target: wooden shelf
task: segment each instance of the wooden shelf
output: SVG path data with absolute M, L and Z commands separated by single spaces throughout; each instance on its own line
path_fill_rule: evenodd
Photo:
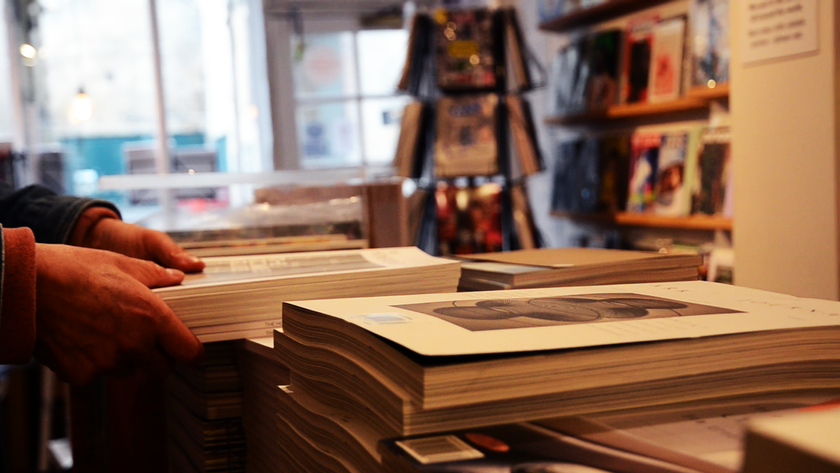
M 595 24 L 625 15 L 644 8 L 655 6 L 659 4 L 665 3 L 670 0 L 609 0 L 601 4 L 591 7 L 577 10 L 561 16 L 550 21 L 540 24 L 539 28 L 544 31 L 559 32 L 568 31 L 579 27 L 583 27 Z
M 695 98 L 707 100 L 728 99 L 729 95 L 729 83 L 720 83 L 722 84 L 717 84 L 712 88 L 705 86 L 695 86 L 688 90 L 686 94 L 687 97 Z
M 704 230 L 708 231 L 719 230 L 732 231 L 732 219 L 726 217 L 695 215 L 684 217 L 673 217 L 642 213 L 632 213 L 624 212 L 612 214 L 608 213 L 575 214 L 552 212 L 553 216 L 582 221 L 588 221 L 625 226 L 661 228 L 692 230 Z
M 673 101 L 658 103 L 646 103 L 615 105 L 604 110 L 579 114 L 556 117 L 547 117 L 544 123 L 554 125 L 567 125 L 591 123 L 641 117 L 671 114 L 704 110 L 708 108 L 708 99 L 686 96 Z

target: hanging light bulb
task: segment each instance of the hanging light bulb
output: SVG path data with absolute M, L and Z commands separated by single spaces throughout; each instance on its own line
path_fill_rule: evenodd
M 30 44 L 25 43 L 20 46 L 19 50 L 21 55 L 22 56 L 27 59 L 34 59 L 37 55 L 37 49 Z
M 28 67 L 34 67 L 36 63 L 38 52 L 36 48 L 30 44 L 24 42 L 19 48 L 19 52 L 23 58 L 23 64 Z
M 79 91 L 73 100 L 71 110 L 71 115 L 74 120 L 81 122 L 90 119 L 92 115 L 92 103 L 90 97 L 85 93 L 83 88 L 80 88 Z

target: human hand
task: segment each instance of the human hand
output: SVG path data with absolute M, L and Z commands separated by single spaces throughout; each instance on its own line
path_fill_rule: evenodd
M 77 225 L 81 231 L 71 237 L 70 243 L 74 245 L 111 251 L 135 258 L 153 261 L 165 267 L 178 269 L 185 272 L 199 272 L 204 269 L 205 264 L 199 259 L 187 252 L 171 239 L 167 234 L 124 222 L 116 218 L 103 218 L 98 214 L 106 213 L 111 214 L 110 210 L 94 207 L 85 212 Z M 88 223 L 86 219 L 93 220 Z
M 132 258 L 112 252 L 62 245 L 36 244 L 36 332 L 35 357 L 58 374 L 59 378 L 76 385 L 88 384 L 96 375 L 126 373 L 139 366 L 159 375 L 169 374 L 174 362 L 195 364 L 203 355 L 203 346 L 162 300 L 150 288 L 179 284 L 185 275 L 179 270 L 164 268 L 152 262 Z

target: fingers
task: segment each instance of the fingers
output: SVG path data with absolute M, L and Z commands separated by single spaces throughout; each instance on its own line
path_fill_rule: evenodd
M 198 258 L 190 254 L 173 241 L 169 236 L 161 232 L 148 230 L 146 244 L 147 251 L 153 260 L 166 267 L 178 269 L 187 273 L 198 272 L 204 269 L 205 263 Z

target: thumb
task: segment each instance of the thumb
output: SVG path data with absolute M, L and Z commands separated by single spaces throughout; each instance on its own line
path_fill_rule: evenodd
M 204 357 L 204 346 L 171 309 L 162 299 L 156 298 L 154 303 L 156 312 L 160 315 L 158 322 L 158 345 L 176 362 L 189 365 L 197 363 Z
M 166 352 L 177 362 L 184 364 L 194 364 L 200 362 L 204 355 L 204 349 L 203 345 L 197 338 L 184 324 L 165 303 L 161 300 L 162 307 L 160 311 L 162 315 L 160 319 L 158 335 L 159 343 L 162 349 Z

